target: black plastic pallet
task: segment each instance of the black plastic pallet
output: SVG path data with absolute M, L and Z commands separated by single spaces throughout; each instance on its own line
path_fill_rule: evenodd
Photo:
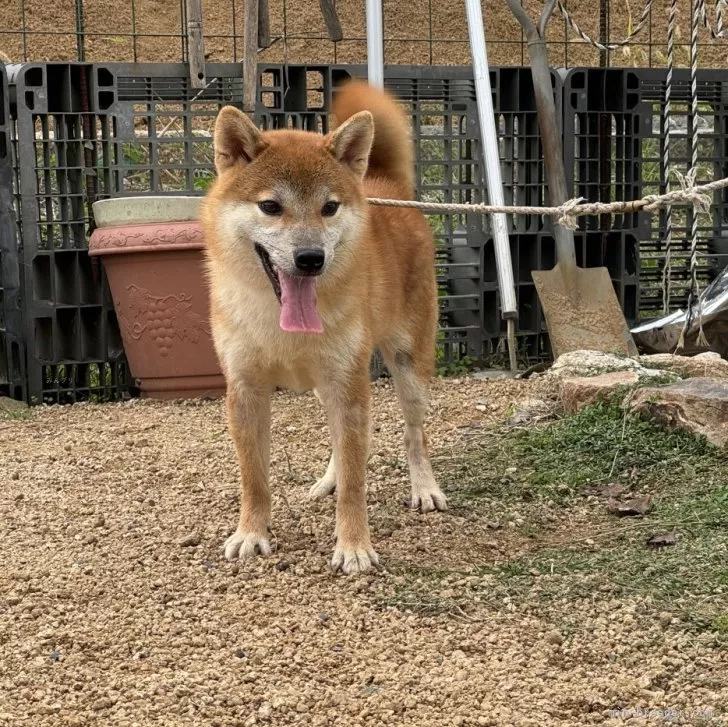
M 11 115 L 0 116 L 1 263 L 0 356 L 0 390 L 21 398 L 61 402 L 92 398 L 119 398 L 128 387 L 121 341 L 101 265 L 92 264 L 86 252 L 92 202 L 103 197 L 146 194 L 204 194 L 213 178 L 212 127 L 220 106 L 242 102 L 242 81 L 240 64 L 209 64 L 205 90 L 192 89 L 184 64 L 49 64 L 11 66 L 10 95 L 2 86 L 2 110 L 12 95 Z M 557 105 L 563 120 L 567 174 L 573 193 L 591 200 L 630 200 L 665 189 L 660 169 L 664 131 L 663 97 L 666 74 L 661 70 L 576 69 L 552 75 Z M 486 202 L 475 92 L 471 68 L 388 66 L 384 80 L 409 112 L 416 151 L 416 177 L 419 199 L 443 202 Z M 436 241 L 441 313 L 438 351 L 443 366 L 467 356 L 483 360 L 507 359 L 489 218 L 478 215 L 433 215 L 429 217 Z M 642 213 L 580 220 L 576 236 L 579 260 L 588 266 L 606 264 L 629 323 L 661 311 L 665 216 Z M 506 203 L 538 206 L 548 203 L 530 70 L 522 68 L 490 69 Z M 327 132 L 332 95 L 341 79 L 366 75 L 364 66 L 299 66 L 261 65 L 256 117 L 264 128 L 290 127 Z M 554 265 L 550 219 L 520 215 L 509 221 L 520 320 L 517 334 L 522 362 L 550 357 L 547 334 L 530 273 Z M 701 113 L 700 162 L 709 178 L 728 176 L 728 72 L 700 71 L 698 85 Z M 728 262 L 728 192 L 716 193 L 710 214 L 699 217 L 700 279 L 703 284 Z M 673 270 L 670 276 L 673 308 L 683 305 L 687 294 L 690 216 L 681 211 L 674 216 Z M 690 76 L 682 71 L 674 73 L 673 120 L 686 119 Z M 688 138 L 679 122 L 670 148 L 675 165 L 686 171 L 689 152 Z M 20 214 L 18 228 L 9 223 L 13 202 Z M 8 148 L 12 149 L 14 176 L 8 177 Z
M 458 262 L 449 273 L 449 278 L 458 295 L 450 297 L 449 318 L 459 330 L 482 329 L 487 348 L 481 354 L 484 358 L 507 363 L 507 352 L 500 343 L 506 334 L 505 324 L 501 317 L 499 291 L 492 240 L 488 240 L 482 249 L 480 261 L 476 257 L 476 251 L 466 248 L 454 254 Z M 548 333 L 539 300 L 530 271 L 549 269 L 555 265 L 555 247 L 552 232 L 545 230 L 534 234 L 511 234 L 510 241 L 518 310 L 517 347 L 520 361 L 524 363 L 547 359 L 551 355 Z M 639 285 L 639 241 L 634 233 L 614 230 L 603 237 L 601 233 L 590 231 L 576 231 L 575 238 L 577 263 L 584 267 L 606 267 L 629 325 L 637 321 L 637 304 Z M 479 270 L 487 271 L 481 278 L 478 274 Z
M 25 343 L 21 289 L 19 252 L 16 235 L 16 220 L 14 208 L 13 183 L 12 142 L 9 92 L 5 67 L 0 63 L 0 395 L 25 400 L 27 396 L 25 362 Z
M 14 66 L 17 189 L 23 238 L 23 340 L 27 341 L 28 397 L 40 401 L 63 402 L 93 397 L 118 399 L 127 385 L 121 340 L 101 266 L 91 263 L 85 248 L 93 222 L 88 212 L 93 201 L 104 197 L 146 194 L 204 194 L 213 177 L 212 130 L 215 116 L 222 104 L 239 104 L 243 95 L 240 64 L 211 64 L 207 68 L 208 85 L 201 91 L 191 88 L 185 64 L 48 64 Z M 416 149 L 419 198 L 449 202 L 485 202 L 475 91 L 471 68 L 388 67 L 385 82 L 409 110 Z M 473 272 L 479 289 L 494 272 L 481 267 L 491 230 L 486 216 L 430 216 L 437 244 L 442 310 L 439 353 L 445 363 L 467 355 L 482 359 L 499 347 L 500 332 L 482 326 L 494 298 L 462 291 L 460 257 L 467 248 L 477 260 Z M 520 204 L 544 204 L 543 171 L 529 69 L 491 69 L 491 82 L 500 142 L 506 201 Z M 257 117 L 264 128 L 292 127 L 327 132 L 328 112 L 336 84 L 349 76 L 365 76 L 364 66 L 260 66 Z M 513 232 L 535 234 L 548 228 L 548 223 L 533 216 L 512 219 Z M 480 323 L 462 325 L 458 312 L 474 307 Z M 561 99 L 561 77 L 552 74 L 557 102 Z
M 87 240 L 92 229 L 91 206 L 95 200 L 109 196 L 109 162 L 114 120 L 99 107 L 92 66 L 77 64 L 31 64 L 10 68 L 10 79 L 14 88 L 15 154 L 19 216 L 22 236 L 22 287 L 28 399 L 32 402 L 63 403 L 91 399 L 118 399 L 128 386 L 120 335 L 102 267 L 92 262 L 87 253 Z
M 661 162 L 665 146 L 665 87 L 668 73 L 660 69 L 578 69 L 569 72 L 564 81 L 565 114 L 564 121 L 565 138 L 575 140 L 567 148 L 567 164 L 574 186 L 574 194 L 598 201 L 603 190 L 610 200 L 633 199 L 666 191 L 666 181 Z M 698 72 L 699 126 L 699 180 L 708 181 L 728 176 L 728 73 L 718 70 L 702 70 Z M 653 215 L 646 213 L 618 216 L 606 221 L 611 228 L 636 230 L 640 245 L 638 317 L 644 319 L 662 314 L 665 265 L 666 213 Z M 704 287 L 728 262 L 728 194 L 724 191 L 715 193 L 710 213 L 698 215 L 699 282 Z M 673 74 L 670 153 L 671 165 L 684 174 L 690 166 L 690 74 L 681 68 Z M 688 290 L 692 211 L 686 208 L 673 209 L 672 260 L 670 310 L 686 305 Z M 597 231 L 605 221 L 598 218 L 583 218 L 581 227 Z M 679 188 L 677 180 L 671 179 L 671 189 Z

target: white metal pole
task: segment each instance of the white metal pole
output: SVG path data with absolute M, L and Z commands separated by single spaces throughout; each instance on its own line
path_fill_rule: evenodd
M 477 106 L 481 133 L 483 157 L 489 203 L 493 205 L 503 205 L 504 201 L 500 166 L 498 141 L 495 123 L 481 5 L 480 0 L 465 0 L 474 75 Z M 515 330 L 515 321 L 518 316 L 506 214 L 500 213 L 491 216 L 502 316 L 507 322 L 511 368 L 515 369 L 516 363 L 514 334 Z
M 367 46 L 368 81 L 370 85 L 383 89 L 384 83 L 383 28 L 382 0 L 366 0 Z

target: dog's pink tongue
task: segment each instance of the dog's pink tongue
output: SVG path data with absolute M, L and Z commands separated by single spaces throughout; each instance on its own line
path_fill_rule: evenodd
M 287 332 L 312 333 L 323 333 L 323 325 L 316 307 L 316 277 L 290 276 L 279 270 L 279 279 L 281 287 L 281 297 L 280 328 Z

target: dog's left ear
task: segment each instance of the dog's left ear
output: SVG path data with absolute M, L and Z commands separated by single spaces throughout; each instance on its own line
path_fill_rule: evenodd
M 362 111 L 353 115 L 327 137 L 327 148 L 341 163 L 347 166 L 362 179 L 367 169 L 374 136 L 374 121 L 372 115 L 369 111 Z

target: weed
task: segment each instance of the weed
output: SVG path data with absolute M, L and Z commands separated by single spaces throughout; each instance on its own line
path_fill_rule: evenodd
M 436 368 L 437 375 L 445 377 L 456 377 L 464 375 L 473 370 L 477 363 L 477 359 L 469 355 L 465 355 L 461 357 L 447 362 L 439 363 Z
M 728 613 L 724 613 L 717 616 L 714 620 L 714 625 L 716 630 L 722 635 L 728 636 Z
M 32 418 L 32 411 L 28 408 L 16 409 L 0 409 L 0 421 L 26 420 Z

